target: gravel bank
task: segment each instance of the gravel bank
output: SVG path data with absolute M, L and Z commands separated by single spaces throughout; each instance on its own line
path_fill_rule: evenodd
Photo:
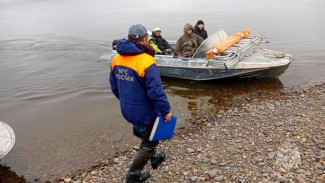
M 233 100 L 226 106 L 221 107 L 195 117 L 190 120 L 192 126 L 177 132 L 172 140 L 162 142 L 158 149 L 167 152 L 167 160 L 156 170 L 152 170 L 148 165 L 145 169 L 150 172 L 151 177 L 147 182 L 151 183 L 155 182 L 164 183 L 179 182 L 188 183 L 192 182 L 257 183 L 287 182 L 292 183 L 302 183 L 309 182 L 318 183 L 325 182 L 325 84 L 296 89 L 287 89 L 277 93 L 269 94 L 258 93 Z M 137 146 L 126 151 L 109 157 L 97 165 L 85 170 L 70 174 L 53 182 L 71 182 L 75 183 L 88 182 L 124 182 L 126 173 L 134 155 L 137 150 Z

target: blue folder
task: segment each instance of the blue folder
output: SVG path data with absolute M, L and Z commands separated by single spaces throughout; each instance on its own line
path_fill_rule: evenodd
M 162 116 L 158 116 L 155 122 L 152 130 L 150 136 L 149 140 L 151 141 L 155 141 L 162 140 L 171 139 L 173 135 L 173 133 L 175 129 L 177 118 L 177 116 L 176 115 L 172 115 L 172 117 L 170 121 L 166 122 L 164 122 L 165 118 Z

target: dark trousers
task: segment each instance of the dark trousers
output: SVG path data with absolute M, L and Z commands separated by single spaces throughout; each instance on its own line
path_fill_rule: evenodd
M 140 146 L 140 148 L 135 157 L 133 161 L 129 170 L 129 174 L 134 175 L 140 173 L 149 160 L 151 158 L 155 155 L 156 151 L 156 148 L 159 143 L 159 141 L 150 141 L 149 139 L 151 131 L 151 128 L 150 128 L 143 132 L 140 132 L 133 128 L 133 134 L 142 140 Z
M 172 51 L 166 52 L 168 51 L 162 50 L 163 55 L 171 55 L 172 53 Z
M 140 150 L 148 152 L 151 151 L 155 151 L 156 148 L 159 143 L 159 141 L 150 141 L 149 139 L 152 128 L 148 128 L 146 131 L 142 132 L 137 131 L 134 127 L 133 129 L 133 133 L 134 135 L 142 140 L 140 146 Z
M 162 51 L 163 53 L 163 55 L 170 55 L 174 52 L 168 51 L 168 52 L 164 50 Z

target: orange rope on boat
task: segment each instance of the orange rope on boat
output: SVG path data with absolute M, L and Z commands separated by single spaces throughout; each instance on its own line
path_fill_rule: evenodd
M 217 55 L 223 52 L 238 42 L 243 38 L 247 37 L 250 32 L 250 31 L 248 28 L 241 33 L 237 33 L 231 36 L 230 36 L 218 44 L 213 47 L 213 48 L 206 52 L 207 55 L 209 59 L 212 59 L 215 53 L 215 55 Z

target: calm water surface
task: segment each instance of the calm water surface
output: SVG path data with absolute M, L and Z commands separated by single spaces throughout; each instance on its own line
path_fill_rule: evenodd
M 158 2 L 147 0 L 134 1 L 76 0 L 0 0 L 0 120 L 6 122 L 12 126 L 16 134 L 16 144 L 12 151 L 1 161 L 0 176 L 5 177 L 12 173 L 18 177 L 22 176 L 29 181 L 43 181 L 61 177 L 67 173 L 86 168 L 113 153 L 125 149 L 138 143 L 131 135 L 131 126 L 124 121 L 120 113 L 119 104 L 110 91 L 108 79 L 110 70 L 107 61 L 110 54 L 112 40 L 125 37 L 129 26 L 139 22 L 151 30 L 158 25 L 162 30 L 162 35 L 168 40 L 176 40 L 182 35 L 185 22 L 195 24 L 198 19 L 204 19 L 209 34 L 223 28 L 231 34 L 250 28 L 253 34 L 262 33 L 271 41 L 266 47 L 293 53 L 295 60 L 279 79 L 263 80 L 234 80 L 203 82 L 194 82 L 163 78 L 163 82 L 174 112 L 180 117 L 179 126 L 184 126 L 193 113 L 205 113 L 209 108 L 223 105 L 223 100 L 258 91 L 277 91 L 283 88 L 308 83 L 320 83 L 325 81 L 325 33 L 324 12 L 325 0 L 309 0 L 293 1 L 269 0 L 259 1 L 255 0 L 201 1 L 162 1 Z M 10 167 L 11 171 L 4 167 Z

